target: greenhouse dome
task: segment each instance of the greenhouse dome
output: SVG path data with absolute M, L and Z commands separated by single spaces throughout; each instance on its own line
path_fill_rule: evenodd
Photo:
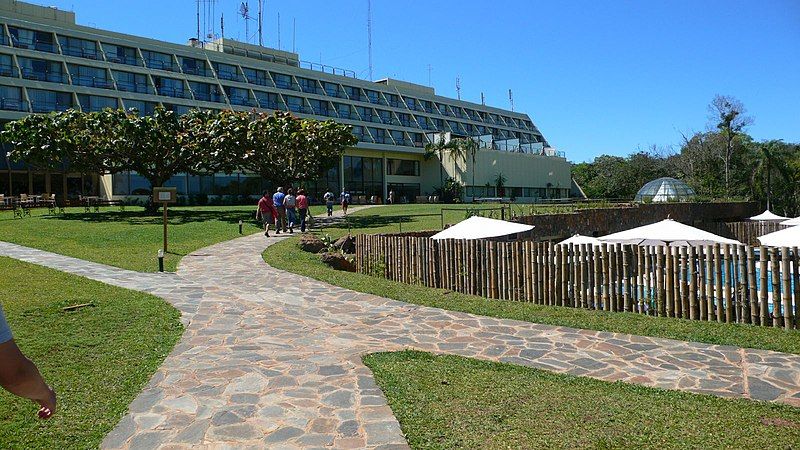
M 637 193 L 634 200 L 642 202 L 680 202 L 692 200 L 696 194 L 694 190 L 684 182 L 675 178 L 663 177 L 646 183 Z

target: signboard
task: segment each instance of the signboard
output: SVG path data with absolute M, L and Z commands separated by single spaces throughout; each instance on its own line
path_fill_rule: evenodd
M 153 203 L 177 203 L 177 187 L 154 187 L 153 190 Z

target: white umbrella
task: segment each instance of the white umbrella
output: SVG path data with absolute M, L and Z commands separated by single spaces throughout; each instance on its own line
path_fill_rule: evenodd
M 761 245 L 772 247 L 793 247 L 800 246 L 800 226 L 792 226 L 794 227 L 787 228 L 758 237 Z
M 669 219 L 597 238 L 602 242 L 641 245 L 667 245 L 675 247 L 682 246 L 709 245 L 718 243 L 723 244 L 742 244 L 739 242 Z
M 535 227 L 533 226 L 477 216 L 473 216 L 432 236 L 433 240 L 450 239 L 480 239 L 497 237 L 530 231 Z
M 767 209 L 762 213 L 758 215 L 749 218 L 749 220 L 756 221 L 779 221 L 777 220 L 783 221 L 789 218 L 780 216 L 773 213 Z
M 779 224 L 783 225 L 790 225 L 788 226 L 800 225 L 800 216 L 795 218 L 794 218 L 784 221 Z
M 558 246 L 559 245 L 565 246 L 574 245 L 579 245 L 584 244 L 596 246 L 600 245 L 602 243 L 597 239 L 598 238 L 576 234 L 571 237 L 563 241 L 559 242 Z

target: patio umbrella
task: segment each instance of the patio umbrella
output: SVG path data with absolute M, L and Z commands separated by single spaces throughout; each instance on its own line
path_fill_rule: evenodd
M 779 224 L 783 225 L 790 225 L 788 226 L 800 225 L 800 216 L 795 218 L 794 218 L 784 221 Z
M 601 241 L 594 237 L 587 236 L 576 234 L 571 237 L 563 241 L 559 242 L 558 246 L 559 245 L 565 246 L 574 245 L 579 245 L 584 244 L 597 246 L 601 244 Z
M 749 218 L 749 220 L 754 221 L 784 221 L 788 219 L 787 217 L 780 216 L 773 213 L 767 209 L 762 213 L 758 215 Z
M 511 235 L 532 230 L 534 226 L 477 216 L 473 216 L 432 236 L 433 240 L 452 239 L 466 239 L 466 240 L 490 238 Z
M 758 239 L 763 246 L 774 247 L 795 247 L 800 246 L 800 226 L 792 226 L 794 227 L 787 228 L 758 237 Z
M 669 219 L 597 238 L 602 242 L 641 245 L 667 245 L 672 247 L 719 244 L 741 244 L 740 242 L 730 239 Z

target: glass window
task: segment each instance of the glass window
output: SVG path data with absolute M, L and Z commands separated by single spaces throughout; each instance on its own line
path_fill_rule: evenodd
M 213 62 L 214 69 L 217 74 L 218 78 L 227 80 L 236 81 L 243 81 L 236 66 L 217 62 Z
M 42 60 L 23 57 L 18 57 L 18 60 L 23 78 L 41 81 L 46 81 L 60 83 L 66 83 L 67 79 L 64 73 L 63 66 L 60 62 Z
M 129 174 L 129 183 L 130 195 L 152 195 L 151 184 L 142 176 L 135 173 L 134 171 Z
M 113 98 L 92 95 L 78 94 L 78 100 L 81 107 L 84 112 L 89 112 L 100 111 L 106 108 L 115 109 L 119 107 L 118 104 L 117 99 Z
M 231 104 L 237 105 L 248 106 L 254 106 L 254 104 L 250 97 L 249 91 L 245 89 L 228 86 L 223 86 Z
M 322 82 L 324 87 L 325 92 L 330 96 L 338 97 L 342 96 L 342 92 L 341 92 L 338 84 L 330 82 Z
M 30 100 L 33 112 L 38 113 L 57 111 L 63 111 L 74 106 L 72 94 L 65 92 L 59 92 L 46 90 L 34 89 L 27 89 L 29 100 Z
M 12 57 L 10 55 L 0 54 L 0 76 L 13 77 L 18 76 L 18 73 L 13 63 Z
M 19 111 L 23 109 L 21 88 L 8 86 L 0 86 L 0 109 L 6 110 Z
M 213 191 L 214 195 L 238 195 L 238 175 L 236 174 L 229 175 L 223 174 L 214 174 L 214 186 Z
M 296 90 L 292 80 L 291 76 L 279 73 L 272 72 L 272 74 L 276 87 L 284 89 L 291 89 Z
M 130 65 L 141 65 L 135 48 L 111 44 L 102 44 L 107 60 L 111 62 Z
M 152 115 L 157 105 L 154 103 L 135 100 L 123 99 L 124 107 L 129 110 L 130 109 L 136 109 L 140 116 Z
M 153 69 L 157 69 L 171 71 L 176 71 L 172 55 L 148 50 L 141 50 L 144 61 L 147 67 Z
M 203 76 L 207 76 L 206 69 L 206 65 L 205 61 L 193 58 L 187 57 L 179 57 L 181 64 L 182 71 L 187 74 Z
M 193 93 L 196 100 L 214 102 L 222 102 L 218 86 L 213 84 L 190 81 L 189 86 Z
M 11 40 L 14 47 L 55 53 L 56 49 L 52 33 L 32 30 L 10 26 L 8 28 L 11 36 Z
M 249 83 L 254 84 L 262 85 L 266 86 L 271 84 L 267 75 L 266 71 L 249 68 L 243 68 L 243 72 Z
M 157 91 L 159 95 L 182 98 L 186 97 L 185 87 L 181 80 L 163 77 L 157 77 L 156 75 L 153 79 Z
M 118 71 L 112 71 L 112 74 L 115 79 L 118 90 L 129 92 L 144 93 L 152 94 L 154 91 L 149 85 L 147 77 L 145 74 L 134 73 Z
M 303 92 L 312 93 L 317 93 L 316 81 L 307 78 L 297 77 L 297 80 Z
M 113 88 L 105 69 L 85 66 L 81 66 L 73 64 L 68 64 L 68 70 L 69 70 L 73 85 L 102 88 L 109 89 Z
M 98 59 L 97 45 L 95 41 L 60 35 L 58 35 L 59 42 L 61 47 L 62 53 L 66 55 L 92 59 Z
M 395 159 L 387 159 L 387 175 L 412 176 L 419 176 L 419 161 L 415 160 Z
M 112 175 L 112 195 L 130 195 L 130 185 L 129 181 L 130 173 L 128 172 L 122 172 L 120 173 L 116 173 Z
M 303 107 L 303 99 L 300 97 L 298 97 L 287 95 L 283 97 L 285 97 L 287 107 L 290 111 L 299 112 L 303 112 L 304 108 Z
M 281 110 L 285 109 L 280 99 L 279 95 L 275 93 L 271 93 L 260 91 L 255 91 L 255 95 L 259 103 L 261 108 L 271 109 L 276 110 Z

